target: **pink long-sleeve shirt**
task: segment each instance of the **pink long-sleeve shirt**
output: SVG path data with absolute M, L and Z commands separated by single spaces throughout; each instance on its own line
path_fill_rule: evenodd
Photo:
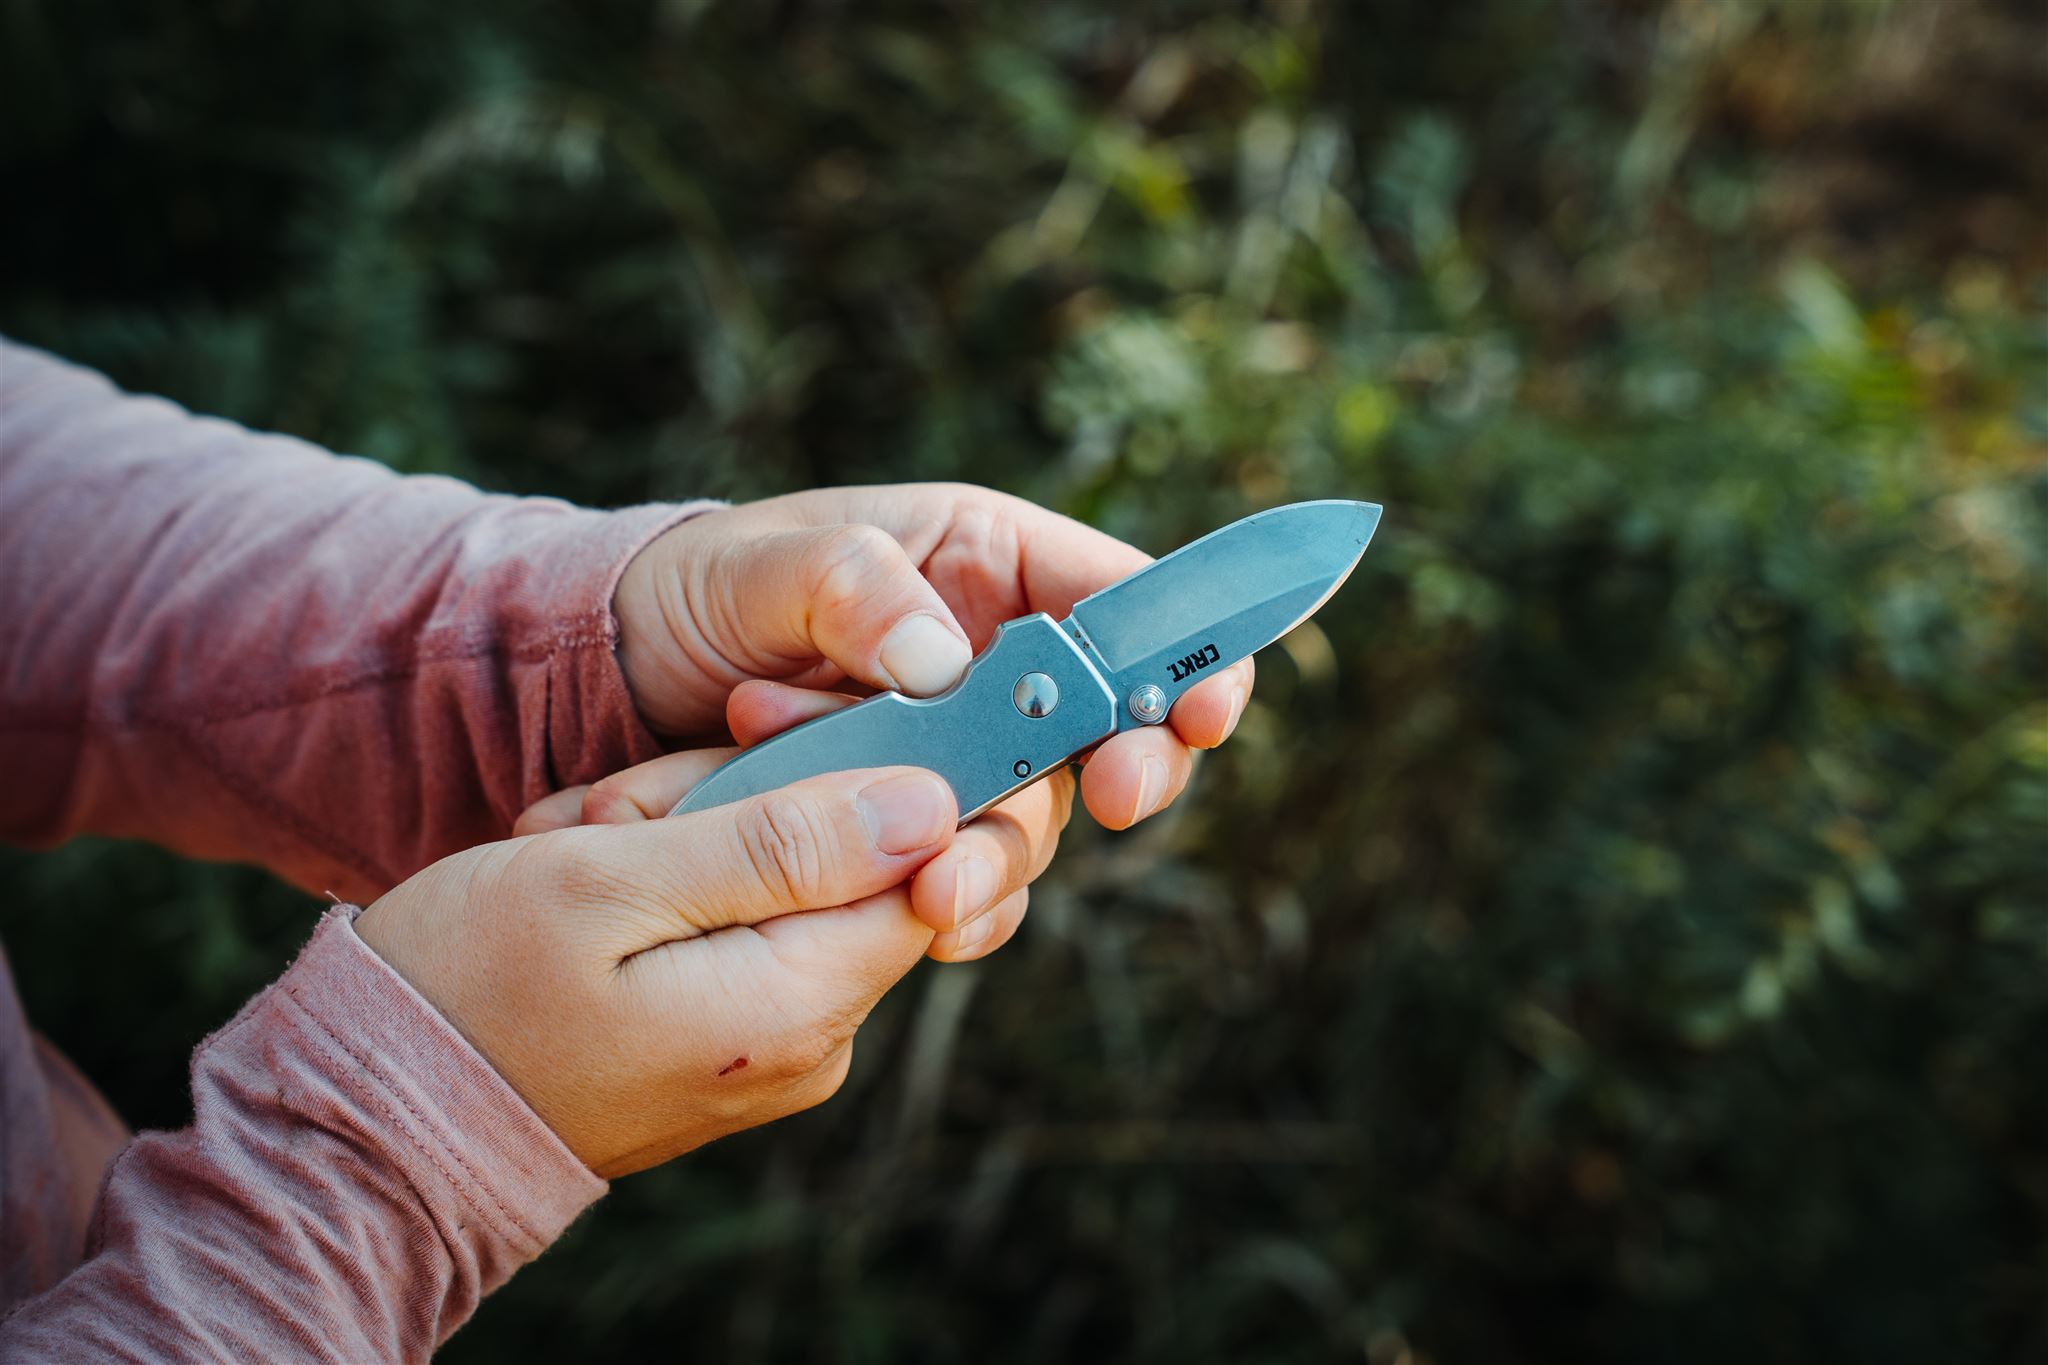
M 504 834 L 526 803 L 655 754 L 615 663 L 611 593 L 629 558 L 695 507 L 653 506 L 610 512 L 486 494 L 448 478 L 414 477 L 119 392 L 100 376 L 0 339 L 0 837 L 44 845 L 84 832 L 143 838 L 195 856 L 259 862 L 310 891 L 363 902 L 441 855 Z M 606 1189 L 467 1042 L 356 936 L 345 904 L 327 912 L 291 968 L 194 1053 L 192 1125 L 132 1139 L 91 1085 L 30 1029 L 0 958 L 0 1359 L 420 1360 Z

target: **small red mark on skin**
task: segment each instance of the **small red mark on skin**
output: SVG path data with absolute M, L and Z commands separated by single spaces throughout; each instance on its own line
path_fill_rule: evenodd
M 736 1071 L 741 1070 L 748 1066 L 750 1060 L 744 1056 L 740 1056 L 718 1071 L 717 1075 L 722 1077 Z

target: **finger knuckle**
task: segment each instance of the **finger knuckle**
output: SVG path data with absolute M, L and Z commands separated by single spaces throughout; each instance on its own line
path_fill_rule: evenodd
M 1077 789 L 1077 783 L 1072 773 L 1063 770 L 1045 785 L 1050 787 L 1053 800 L 1052 823 L 1052 842 L 1056 846 L 1059 834 L 1070 822 Z
M 854 524 L 836 528 L 823 542 L 819 554 L 814 596 L 822 603 L 828 604 L 860 600 L 871 591 L 876 573 L 886 563 L 894 547 L 893 539 L 879 528 L 869 525 Z
M 835 1029 L 817 1029 L 794 1046 L 793 1060 L 800 1075 L 807 1078 L 831 1067 L 834 1057 L 850 1043 L 850 1033 Z
M 761 799 L 741 825 L 741 847 L 756 877 L 768 892 L 793 905 L 808 906 L 820 896 L 826 883 L 828 862 L 834 842 L 832 823 L 814 802 L 784 793 L 773 793 Z
M 514 856 L 514 865 L 520 875 L 534 879 L 532 884 L 548 887 L 554 898 L 570 904 L 595 904 L 611 898 L 617 891 L 617 872 L 607 860 L 598 856 L 592 843 L 572 828 L 523 845 Z
M 853 1041 L 849 1038 L 820 1058 L 795 1088 L 800 1105 L 806 1108 L 822 1104 L 836 1095 L 843 1086 L 850 1072 Z
M 581 818 L 584 824 L 601 824 L 616 823 L 641 816 L 637 806 L 615 778 L 606 778 L 591 787 L 584 797 L 581 809 Z
M 817 1074 L 831 1065 L 834 1055 L 844 1047 L 847 1039 L 837 1034 L 819 1030 L 791 1032 L 754 1058 L 755 1065 L 751 1073 L 755 1083 L 774 1093 L 802 1095 L 808 1090 Z

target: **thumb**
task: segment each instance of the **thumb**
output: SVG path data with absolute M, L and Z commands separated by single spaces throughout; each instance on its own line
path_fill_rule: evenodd
M 866 525 L 840 525 L 777 532 L 748 539 L 715 561 L 710 571 L 716 600 L 723 604 L 747 653 L 799 664 L 821 657 L 863 684 L 924 697 L 942 691 L 956 680 L 973 655 L 966 634 L 899 542 L 882 529 Z
M 927 770 L 898 767 L 827 774 L 728 805 L 669 818 L 587 829 L 605 839 L 610 881 L 647 886 L 666 913 L 660 930 L 665 938 L 691 937 L 795 912 L 836 907 L 896 887 L 950 843 L 957 826 L 957 805 L 949 785 Z

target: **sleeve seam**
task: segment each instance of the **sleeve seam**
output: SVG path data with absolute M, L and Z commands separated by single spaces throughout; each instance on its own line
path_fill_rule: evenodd
M 300 685 L 302 689 L 256 701 L 234 700 L 172 714 L 144 708 L 126 715 L 98 716 L 89 705 L 81 703 L 37 708 L 12 708 L 0 722 L 0 733 L 32 732 L 45 734 L 54 728 L 111 730 L 169 729 L 204 723 L 242 719 L 269 711 L 286 709 L 389 683 L 405 681 L 428 667 L 500 654 L 517 663 L 548 664 L 565 653 L 615 645 L 608 630 L 590 631 L 565 627 L 541 643 L 510 651 L 493 643 L 442 653 L 421 652 L 408 663 L 328 682 Z
M 331 827 L 311 818 L 282 797 L 264 789 L 226 761 L 215 744 L 209 743 L 205 735 L 206 721 L 183 724 L 161 722 L 157 727 L 182 742 L 201 767 L 210 772 L 226 791 L 261 816 L 275 820 L 304 845 L 372 880 L 395 881 L 387 869 L 351 841 L 339 837 Z
M 244 719 L 264 713 L 304 705 L 367 689 L 408 680 L 429 667 L 498 655 L 518 664 L 546 664 L 563 653 L 613 645 L 606 612 L 604 621 L 592 614 L 567 622 L 536 642 L 510 649 L 495 641 L 444 650 L 419 649 L 405 662 L 330 680 L 305 683 L 259 699 L 231 698 L 167 714 L 147 707 L 109 716 L 88 705 L 53 707 L 37 712 L 16 712 L 0 723 L 0 731 L 47 730 L 52 723 L 87 729 L 122 730 L 187 727 L 196 724 Z
M 204 733 L 212 725 L 326 700 L 400 681 L 433 664 L 456 662 L 494 652 L 489 649 L 416 661 L 409 666 L 351 680 L 305 695 L 237 709 L 227 708 L 172 715 L 144 711 L 129 717 L 101 720 L 85 708 L 67 709 L 69 713 L 17 713 L 0 724 L 0 733 L 50 734 L 54 729 L 74 733 L 156 731 L 181 740 L 194 757 L 228 792 L 261 815 L 277 819 L 288 831 L 307 846 L 369 878 L 391 880 L 391 872 L 354 843 L 334 837 L 332 831 L 249 780 L 221 758 L 216 746 L 208 742 Z M 564 629 L 542 649 L 513 656 L 549 671 L 560 658 L 610 644 L 609 639 Z M 551 776 L 555 768 L 551 752 L 545 757 Z
M 502 1234 L 508 1225 L 523 1238 L 526 1250 L 537 1250 L 547 1242 L 516 1213 L 501 1201 L 481 1174 L 457 1151 L 444 1147 L 446 1154 L 469 1178 L 468 1183 L 458 1178 L 422 1137 L 400 1121 L 391 1101 L 396 1101 L 426 1133 L 432 1134 L 432 1124 L 366 1053 L 357 1051 L 300 998 L 296 985 L 280 983 L 283 995 L 299 1013 L 377 1083 L 377 1103 L 392 1126 L 403 1133 L 410 1144 L 427 1158 L 458 1197 Z M 482 1193 L 489 1206 L 479 1203 L 470 1190 L 472 1184 Z

